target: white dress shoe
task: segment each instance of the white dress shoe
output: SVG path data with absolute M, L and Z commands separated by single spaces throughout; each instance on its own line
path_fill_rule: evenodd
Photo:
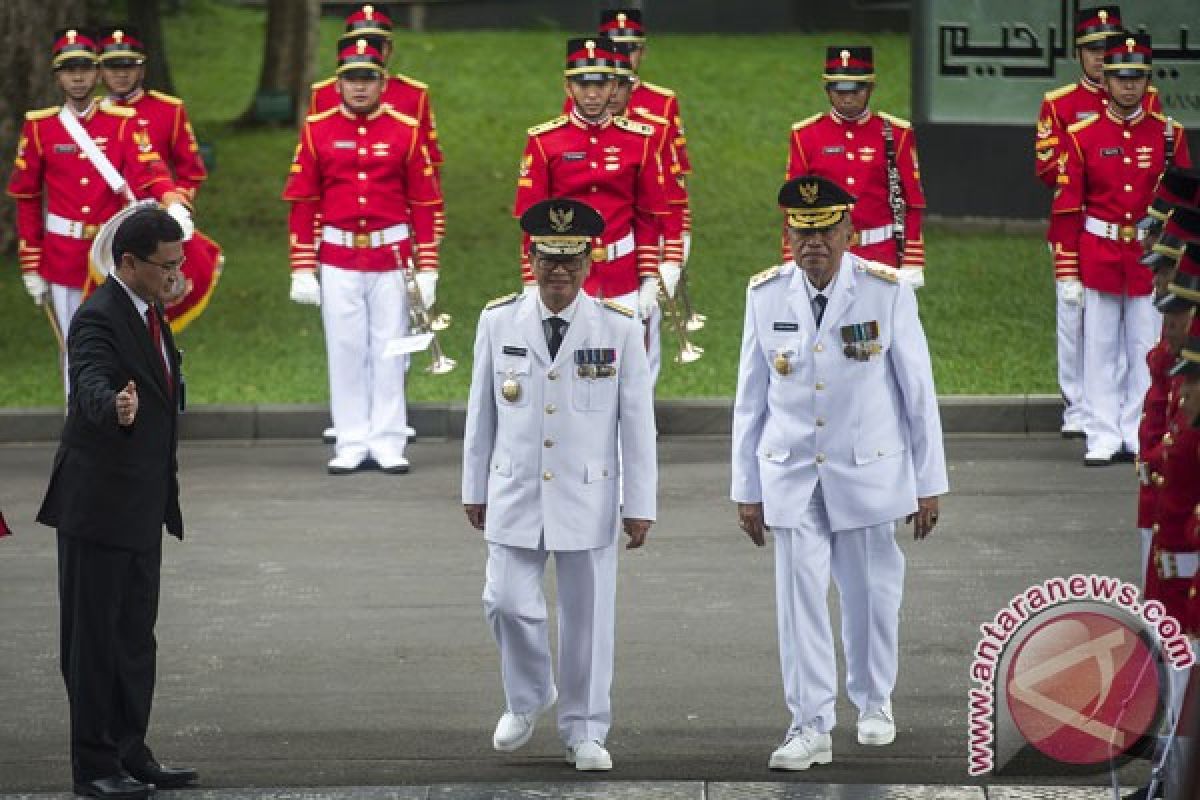
M 507 711 L 502 715 L 496 726 L 493 737 L 493 746 L 495 750 L 502 752 L 511 752 L 517 750 L 528 742 L 533 735 L 538 717 L 557 702 L 557 692 L 555 687 L 551 687 L 551 694 L 545 705 L 535 711 L 527 713 L 518 713 Z
M 322 441 L 327 444 L 332 444 L 336 443 L 336 429 L 332 426 L 324 429 L 322 433 Z
M 606 771 L 612 769 L 612 760 L 609 753 L 600 742 L 593 740 L 585 740 L 567 748 L 565 759 L 569 764 L 573 764 L 577 771 Z
M 344 475 L 353 473 L 359 470 L 362 466 L 366 458 L 366 453 L 345 453 L 336 456 L 327 463 L 327 472 L 332 475 Z
M 1111 466 L 1114 462 L 1114 452 L 1110 450 L 1098 449 L 1089 449 L 1085 455 L 1084 462 L 1085 466 L 1094 467 Z
M 829 764 L 832 760 L 832 739 L 830 734 L 818 733 L 815 728 L 804 728 L 798 733 L 791 736 L 777 749 L 772 753 L 768 765 L 770 769 L 797 771 L 807 769 L 815 764 Z
M 387 452 L 376 452 L 372 451 L 372 456 L 382 472 L 389 474 L 408 474 L 410 467 L 409 462 L 406 457 Z
M 863 745 L 881 746 L 890 744 L 895 740 L 896 730 L 890 702 L 879 709 L 861 714 L 857 724 L 857 741 Z

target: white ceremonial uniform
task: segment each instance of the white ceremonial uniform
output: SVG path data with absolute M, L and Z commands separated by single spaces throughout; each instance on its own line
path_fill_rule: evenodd
M 1069 304 L 1063 300 L 1063 282 L 1055 280 L 1056 295 L 1057 378 L 1064 404 L 1062 426 L 1069 431 L 1083 431 L 1085 422 L 1083 379 L 1084 370 L 1083 363 L 1084 309 L 1080 306 Z
M 732 498 L 737 503 L 761 503 L 775 539 L 776 595 L 783 681 L 794 733 L 810 726 L 825 734 L 835 725 L 836 667 L 826 599 L 830 571 L 840 592 L 848 696 L 863 714 L 888 704 L 896 680 L 899 616 L 905 561 L 895 541 L 895 521 L 917 510 L 917 498 L 941 495 L 948 490 L 940 421 L 930 360 L 912 289 L 881 276 L 872 263 L 846 253 L 828 293 L 828 303 L 818 329 L 810 298 L 816 291 L 792 261 L 754 277 L 748 290 L 733 423 Z M 862 358 L 852 358 L 843 334 L 858 341 Z
M 655 519 L 657 475 L 653 392 L 638 319 L 581 293 L 570 308 L 558 315 L 570 321 L 557 356 L 551 360 L 542 321 L 547 313 L 537 296 L 523 295 L 490 304 L 479 319 L 465 431 L 462 494 L 463 504 L 486 504 L 485 537 L 489 545 L 483 605 L 501 654 L 502 676 L 509 712 L 529 713 L 546 705 L 554 686 L 541 581 L 548 553 L 556 554 L 559 636 L 558 679 L 558 719 L 561 738 L 569 747 L 590 739 L 603 742 L 611 723 L 610 699 L 613 659 L 617 535 L 621 518 Z M 615 375 L 582 377 L 574 355 L 610 351 Z

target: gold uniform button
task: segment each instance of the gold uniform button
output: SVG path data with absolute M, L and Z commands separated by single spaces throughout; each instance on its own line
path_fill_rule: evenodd
M 87 158 L 86 154 L 82 152 L 78 153 L 78 158 L 82 160 Z
M 822 453 L 818 453 L 815 459 L 816 463 L 820 464 L 825 462 L 826 456 Z
M 80 180 L 80 184 L 84 186 L 86 186 L 90 183 L 89 178 L 83 176 Z
M 1133 215 L 1129 212 L 1125 212 L 1124 216 L 1126 220 L 1131 220 Z
M 852 139 L 854 138 L 854 134 L 850 131 L 846 131 L 846 138 L 848 139 Z
M 1124 130 L 1126 131 L 1123 131 L 1123 137 L 1127 139 L 1131 138 L 1131 134 L 1128 130 Z
M 590 137 L 588 141 L 592 144 L 597 144 L 599 140 L 595 137 Z
M 547 374 L 547 378 L 550 380 L 557 380 L 559 376 L 558 371 L 551 369 Z
M 546 439 L 544 442 L 544 447 L 549 448 L 553 447 L 555 443 L 552 439 Z
M 1129 192 L 1133 191 L 1133 187 L 1129 184 L 1125 184 L 1124 187 L 1124 191 Z
M 361 228 L 365 228 L 367 224 L 367 220 L 363 219 L 359 219 L 359 227 Z
M 817 343 L 814 348 L 814 352 L 820 353 L 823 352 L 824 348 L 822 343 Z
M 367 152 L 366 148 L 359 148 L 358 151 L 358 155 L 362 156 L 366 156 Z
M 357 130 L 358 134 L 362 135 L 366 134 L 367 130 L 364 126 L 360 126 Z
M 818 390 L 822 390 L 826 387 L 825 386 L 824 382 L 818 381 L 815 385 L 815 389 Z
M 545 412 L 548 414 L 552 414 L 556 412 L 556 406 L 552 403 L 545 405 Z
M 550 481 L 553 477 L 553 473 L 548 470 L 544 472 L 542 477 L 544 481 Z
M 848 160 L 853 160 L 855 159 L 855 155 L 853 151 L 848 151 L 846 155 Z
M 1131 162 L 1131 158 L 1127 156 L 1123 158 L 1123 163 L 1128 164 L 1132 163 Z
M 591 186 L 590 189 L 591 192 L 594 193 L 598 191 L 598 187 L 596 186 Z
M 1189 588 L 1189 592 L 1188 596 L 1190 600 L 1196 598 L 1197 594 L 1197 587 L 1193 586 Z
M 1160 528 L 1160 524 L 1155 522 L 1152 526 L 1152 532 L 1156 533 L 1159 532 Z
M 852 185 L 855 183 L 855 179 L 851 176 L 846 179 L 848 184 Z
M 85 205 L 81 207 L 81 212 L 85 214 L 91 213 L 90 212 L 90 206 Z
M 367 198 L 365 197 L 360 196 L 359 198 L 358 196 L 358 203 L 361 205 L 365 205 L 367 202 Z
M 368 175 L 364 172 L 359 172 L 357 176 L 359 180 L 366 180 L 367 176 Z

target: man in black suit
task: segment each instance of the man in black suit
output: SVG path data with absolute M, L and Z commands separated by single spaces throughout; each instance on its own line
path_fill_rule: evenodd
M 70 396 L 67 416 L 49 487 L 37 520 L 57 529 L 62 669 L 70 707 L 71 757 L 75 792 L 103 798 L 142 798 L 158 788 L 179 788 L 197 780 L 195 770 L 162 767 L 145 743 L 155 680 L 156 644 L 154 633 L 159 598 L 162 528 L 182 540 L 183 528 L 178 498 L 177 465 L 177 416 L 181 403 L 180 359 L 160 305 L 169 283 L 176 279 L 183 260 L 181 228 L 166 212 L 154 206 L 135 211 L 120 223 L 113 238 L 111 275 L 79 308 L 68 335 Z

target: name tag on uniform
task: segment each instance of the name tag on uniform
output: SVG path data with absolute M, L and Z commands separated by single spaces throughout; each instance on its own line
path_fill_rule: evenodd
M 521 356 L 527 356 L 527 348 L 514 346 L 503 346 L 502 353 L 506 355 Z
M 825 146 L 822 152 L 825 154 L 840 154 L 844 152 L 844 147 L 841 145 L 834 145 L 830 146 Z
M 77 152 L 77 146 L 73 144 L 56 144 L 54 147 L 54 152 L 59 153 L 73 153 Z
M 1117 147 L 1102 148 L 1099 154 L 1103 157 L 1115 156 L 1123 154 L 1123 148 L 1119 146 Z
M 796 332 L 799 330 L 799 326 L 797 322 L 788 322 L 776 321 L 773 325 L 773 331 Z
M 355 141 L 341 140 L 335 140 L 332 146 L 336 149 L 354 149 L 356 145 Z
M 567 152 L 562 155 L 562 159 L 565 161 L 583 160 L 586 156 L 586 152 Z

